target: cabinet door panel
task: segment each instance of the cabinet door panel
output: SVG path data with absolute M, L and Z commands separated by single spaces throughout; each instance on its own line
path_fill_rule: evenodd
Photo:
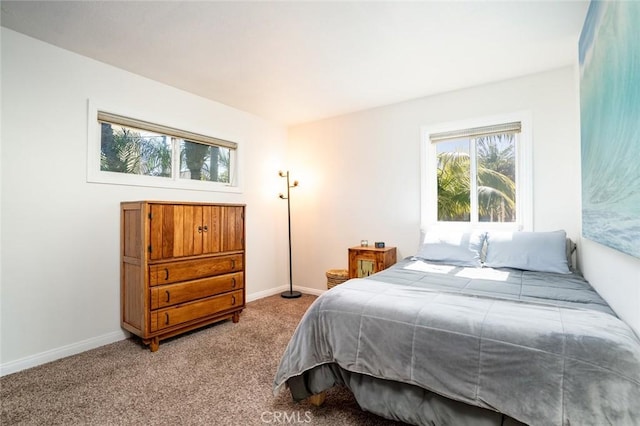
M 167 257 L 165 250 L 164 220 L 163 216 L 165 211 L 164 206 L 155 204 L 151 204 L 149 207 L 150 218 L 149 223 L 150 230 L 149 235 L 149 241 L 150 249 L 149 258 L 152 260 L 158 260 Z
M 161 212 L 159 219 L 161 226 L 161 231 L 160 236 L 162 239 L 160 243 L 162 248 L 162 258 L 169 258 L 173 257 L 173 252 L 175 240 L 174 229 L 174 205 L 164 205 L 157 209 Z M 152 222 L 157 220 L 155 213 L 152 217 Z
M 177 257 L 184 256 L 184 205 L 174 205 L 173 208 L 173 227 L 172 231 L 174 244 L 173 245 L 173 249 L 170 257 Z
M 239 206 L 225 206 L 224 211 L 223 246 L 223 251 L 240 250 L 244 249 L 244 219 L 243 208 Z
M 202 210 L 202 221 L 204 232 L 203 231 L 202 248 L 202 253 L 204 254 L 220 252 L 222 250 L 221 243 L 221 224 L 222 208 L 219 206 L 204 206 Z
M 243 288 L 243 272 L 236 273 L 206 278 L 175 284 L 155 286 L 150 289 L 151 295 L 151 309 L 156 309 L 183 303 L 216 295 L 222 293 Z
M 377 272 L 376 267 L 377 263 L 376 260 L 376 256 L 368 253 L 350 253 L 349 266 L 349 278 L 360 278 L 365 277 Z
M 176 208 L 177 213 L 174 219 L 177 222 L 181 223 L 181 230 L 176 229 L 176 242 L 181 242 L 181 247 L 177 249 L 174 248 L 174 257 L 189 256 L 202 254 L 202 242 L 204 231 L 202 224 L 202 206 L 188 205 L 183 205 Z M 178 215 L 182 216 L 179 219 Z
M 203 245 L 203 237 L 205 233 L 203 225 L 203 210 L 207 207 L 195 205 L 168 205 L 156 204 L 151 206 L 150 234 L 152 238 L 150 242 L 152 249 L 150 256 L 150 260 L 168 259 L 176 257 L 181 257 L 197 255 L 205 253 Z
M 176 239 L 176 228 L 175 217 L 176 213 L 173 205 L 154 204 L 150 204 L 149 209 L 150 215 L 149 222 L 150 234 L 150 239 L 149 243 L 151 248 L 149 258 L 153 260 L 165 259 L 174 257 L 174 247 Z
M 160 330 L 184 323 L 194 320 L 204 319 L 217 313 L 242 307 L 244 303 L 242 290 L 237 292 L 228 293 L 173 308 L 162 309 L 152 312 L 151 327 L 152 332 Z
M 240 271 L 243 269 L 243 255 L 234 255 L 211 258 L 189 260 L 167 263 L 152 265 L 149 268 L 150 280 L 150 286 L 174 283 L 176 282 L 190 280 Z
M 195 211 L 196 210 L 195 206 L 186 205 L 188 206 L 182 206 L 182 223 L 183 227 L 182 232 L 182 249 L 181 256 L 189 256 L 194 254 L 195 242 L 197 232 L 195 228 L 200 224 L 196 224 Z

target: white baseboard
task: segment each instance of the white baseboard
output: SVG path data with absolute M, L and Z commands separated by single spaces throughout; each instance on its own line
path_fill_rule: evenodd
M 249 302 L 281 293 L 287 291 L 290 287 L 287 285 L 277 287 L 247 295 L 246 301 Z M 319 296 L 326 291 L 313 288 L 304 287 L 300 286 L 294 286 L 294 291 L 299 291 L 303 293 L 311 294 Z
M 320 289 L 311 288 L 307 287 L 295 286 L 294 289 L 303 293 L 312 294 L 318 296 L 319 296 L 328 290 L 325 289 L 322 290 Z
M 0 364 L 0 376 L 3 376 L 14 373 L 43 364 L 76 354 L 125 339 L 130 335 L 126 332 L 121 330 L 67 345 L 5 363 Z
M 14 373 L 76 354 L 125 339 L 129 337 L 129 333 L 123 330 L 120 330 L 100 336 L 88 339 L 19 359 L 5 363 L 0 364 L 0 376 L 3 376 Z M 288 285 L 278 287 L 258 292 L 247 295 L 247 302 L 254 301 L 266 297 L 281 293 L 289 289 Z M 317 295 L 323 294 L 325 290 L 296 286 L 295 290 L 305 293 Z
M 269 289 L 255 293 L 247 294 L 246 299 L 246 303 L 253 301 L 263 298 L 271 296 L 286 291 L 288 287 L 283 285 L 279 287 Z

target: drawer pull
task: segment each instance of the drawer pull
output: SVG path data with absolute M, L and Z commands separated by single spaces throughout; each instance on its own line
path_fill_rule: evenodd
M 205 224 L 203 228 L 204 232 L 208 232 L 208 226 L 206 225 Z
M 231 259 L 231 269 L 235 269 L 235 259 Z
M 165 325 L 169 325 L 169 314 L 165 312 Z
M 236 286 L 236 281 L 235 277 L 232 277 L 232 288 L 235 288 Z
M 169 272 L 168 268 L 164 268 L 165 274 L 165 281 L 169 279 Z
M 234 295 L 230 296 L 232 297 L 232 301 L 231 303 L 232 307 L 234 304 L 235 306 L 236 300 Z
M 198 226 L 198 233 L 202 233 L 203 229 L 203 228 L 202 226 Z
M 170 293 L 167 289 L 165 292 L 166 292 L 166 303 L 169 303 L 170 301 Z

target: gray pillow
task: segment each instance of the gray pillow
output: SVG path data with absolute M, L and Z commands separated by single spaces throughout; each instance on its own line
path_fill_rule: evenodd
M 486 233 L 477 231 L 473 232 L 466 232 L 444 231 L 438 230 L 438 231 L 421 232 L 421 245 L 415 257 L 431 261 L 439 262 L 457 266 L 481 267 L 480 256 Z
M 486 239 L 487 244 L 486 251 L 486 259 L 484 265 L 488 267 L 506 267 L 524 270 L 570 274 L 567 260 L 566 247 L 566 231 L 542 232 L 502 232 L 488 231 Z

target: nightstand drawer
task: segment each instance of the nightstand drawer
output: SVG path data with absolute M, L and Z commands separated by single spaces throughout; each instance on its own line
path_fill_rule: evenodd
M 192 260 L 158 264 L 153 265 L 149 267 L 149 285 L 153 286 L 158 285 L 167 284 L 190 280 L 229 273 L 243 270 L 243 256 L 240 254 L 236 255 L 214 257 Z
M 211 316 L 223 311 L 240 308 L 244 305 L 243 294 L 243 290 L 231 292 L 194 302 L 172 308 L 161 309 L 151 312 L 151 321 L 150 328 L 152 332 L 164 329 L 194 320 L 206 319 L 206 317 Z
M 235 273 L 211 277 L 175 284 L 156 286 L 150 289 L 151 305 L 151 309 L 156 309 L 183 303 L 207 297 L 226 292 L 243 288 L 243 272 Z

